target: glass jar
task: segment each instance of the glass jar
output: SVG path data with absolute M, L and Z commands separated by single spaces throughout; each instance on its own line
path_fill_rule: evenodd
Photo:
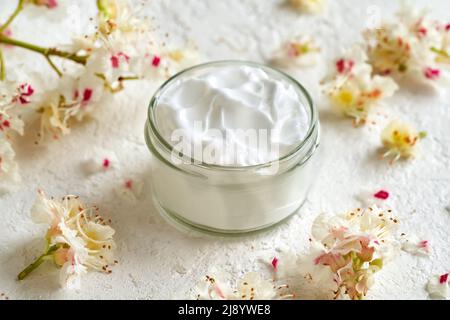
M 155 205 L 163 216 L 179 226 L 186 226 L 192 229 L 224 234 L 238 234 L 260 230 L 277 224 L 295 213 L 304 202 L 312 183 L 317 175 L 317 149 L 319 145 L 320 128 L 317 110 L 308 92 L 293 78 L 275 69 L 252 62 L 236 61 L 220 61 L 198 65 L 178 73 L 163 84 L 155 93 L 150 103 L 145 130 L 145 139 L 152 156 L 152 189 Z M 295 88 L 308 116 L 309 125 L 305 138 L 297 144 L 290 153 L 283 155 L 277 160 L 257 165 L 239 166 L 224 166 L 195 161 L 186 161 L 186 155 L 180 153 L 160 134 L 155 114 L 160 99 L 176 80 L 207 70 L 212 71 L 216 68 L 232 65 L 239 65 L 257 67 L 272 75 L 283 78 Z

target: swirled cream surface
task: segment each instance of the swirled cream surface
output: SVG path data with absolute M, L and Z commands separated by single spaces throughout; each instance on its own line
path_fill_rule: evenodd
M 244 166 L 261 164 L 276 160 L 290 153 L 304 139 L 309 127 L 308 113 L 296 87 L 277 73 L 270 74 L 261 68 L 241 65 L 232 65 L 223 67 L 209 69 L 201 73 L 187 74 L 180 77 L 160 94 L 155 112 L 157 127 L 164 140 L 193 159 L 210 164 L 229 166 Z

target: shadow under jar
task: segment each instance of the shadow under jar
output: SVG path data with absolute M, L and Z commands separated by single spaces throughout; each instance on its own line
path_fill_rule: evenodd
M 320 129 L 317 111 L 309 94 L 296 80 L 280 71 L 257 63 L 241 61 L 220 61 L 198 65 L 180 72 L 168 80 L 157 90 L 150 103 L 145 130 L 145 139 L 152 156 L 152 190 L 155 203 L 162 215 L 178 225 L 197 230 L 223 234 L 241 234 L 260 230 L 277 224 L 295 213 L 305 201 L 308 192 L 317 175 L 318 166 L 317 151 L 319 144 Z M 182 81 L 206 75 L 220 75 L 223 69 L 230 68 L 254 68 L 261 71 L 268 77 L 279 80 L 296 92 L 299 108 L 304 108 L 306 126 L 302 139 L 293 144 L 287 152 L 280 153 L 279 157 L 263 163 L 231 165 L 205 162 L 181 151 L 161 132 L 167 129 L 166 119 L 158 115 L 158 108 L 162 108 L 163 101 L 177 90 L 176 86 Z M 280 104 L 277 108 L 285 107 Z

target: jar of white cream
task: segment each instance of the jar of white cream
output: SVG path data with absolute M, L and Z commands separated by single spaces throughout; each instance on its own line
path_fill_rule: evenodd
M 146 141 L 152 155 L 152 190 L 156 206 L 165 217 L 178 224 L 205 231 L 231 234 L 251 232 L 275 225 L 295 213 L 302 205 L 317 174 L 316 150 L 319 144 L 319 124 L 317 111 L 307 91 L 294 79 L 278 70 L 256 63 L 240 61 L 221 61 L 199 65 L 183 71 L 172 77 L 157 90 L 150 103 L 145 132 Z

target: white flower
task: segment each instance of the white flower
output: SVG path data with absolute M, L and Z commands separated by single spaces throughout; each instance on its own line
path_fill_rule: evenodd
M 392 96 L 398 88 L 397 84 L 390 78 L 378 76 L 372 76 L 372 68 L 366 61 L 367 57 L 360 47 L 355 47 L 346 55 L 335 62 L 334 71 L 330 76 L 325 79 L 324 86 L 325 94 L 328 96 L 332 106 L 336 111 L 346 116 L 354 118 L 355 125 L 364 124 L 372 108 L 379 103 L 383 99 Z
M 259 273 L 251 272 L 244 275 L 244 277 L 238 281 L 236 289 L 232 289 L 222 281 L 217 279 L 216 277 L 206 276 L 204 280 L 197 287 L 198 294 L 197 295 L 197 299 L 204 300 L 258 300 L 281 299 L 291 298 L 292 295 L 282 293 L 286 288 L 286 286 L 276 286 L 272 280 L 265 280 Z
M 32 109 L 40 100 L 42 92 L 44 91 L 45 83 L 41 75 L 33 72 L 24 74 L 19 72 L 18 70 L 13 69 L 9 71 L 5 80 L 0 82 L 0 107 L 3 109 L 10 109 L 14 107 L 21 107 L 21 109 Z
M 40 116 L 40 130 L 38 134 L 39 138 L 39 142 L 44 140 L 47 133 L 50 133 L 54 139 L 58 139 L 61 134 L 64 135 L 70 133 L 68 119 L 65 114 L 66 113 L 65 104 L 64 98 L 60 95 L 58 91 L 54 90 L 45 93 L 42 103 L 38 107 L 37 111 Z
M 84 172 L 88 175 L 97 174 L 95 173 L 104 172 L 118 166 L 118 160 L 115 153 L 112 151 L 99 148 L 94 148 L 92 153 L 86 154 L 83 161 L 82 166 Z
M 396 246 L 392 233 L 396 228 L 398 221 L 391 214 L 390 210 L 383 210 L 375 206 L 364 210 L 359 208 L 342 215 L 332 216 L 324 214 L 318 216 L 312 227 L 312 234 L 313 238 L 311 254 L 302 259 L 305 260 L 300 264 L 306 273 L 316 282 L 324 282 L 321 287 L 334 291 L 336 299 L 345 293 L 352 299 L 360 299 L 364 298 L 373 282 L 373 274 L 380 270 L 384 264 L 395 254 Z
M 249 300 L 268 300 L 277 298 L 281 297 L 278 294 L 277 289 L 273 282 L 268 280 L 263 279 L 261 275 L 255 272 L 247 273 L 238 283 L 237 290 L 235 294 L 236 299 Z
M 104 91 L 102 81 L 93 74 L 87 72 L 78 77 L 66 76 L 62 77 L 59 84 L 58 91 L 64 99 L 65 117 L 66 121 L 73 117 L 75 120 L 80 121 L 88 114 L 92 113 L 95 108 L 102 97 Z
M 418 132 L 415 128 L 408 124 L 397 120 L 393 120 L 385 127 L 381 133 L 381 140 L 385 149 L 383 156 L 385 158 L 392 158 L 391 162 L 395 162 L 401 158 L 407 159 L 415 156 L 416 152 L 417 142 L 426 136 L 426 132 Z
M 426 289 L 432 299 L 446 299 L 448 298 L 449 288 L 449 275 L 447 272 L 446 274 L 433 276 L 429 281 L 426 287 Z
M 409 236 L 411 237 L 406 237 L 402 239 L 402 244 L 401 249 L 404 251 L 409 253 L 413 255 L 424 256 L 428 256 L 430 253 L 429 241 L 427 240 L 421 239 L 416 236 Z
M 39 97 L 36 93 L 35 85 L 27 81 L 17 81 L 16 77 L 9 77 L 11 78 L 0 82 L 0 135 L 8 139 L 11 138 L 12 132 L 23 135 L 24 131 L 24 122 L 22 118 L 24 111 L 29 109 L 34 106 Z
M 114 32 L 118 32 L 127 33 L 147 29 L 147 25 L 140 20 L 135 18 L 131 11 L 131 4 L 126 0 L 99 0 L 98 3 L 99 8 L 98 21 L 99 31 L 105 35 L 109 35 Z
M 166 52 L 163 51 L 161 55 L 162 59 L 166 58 L 168 60 L 167 65 L 167 69 L 170 76 L 186 68 L 190 67 L 199 63 L 200 59 L 199 53 L 197 49 L 192 44 L 188 44 L 185 48 L 177 49 L 171 49 Z M 166 62 L 162 61 L 164 66 Z
M 227 285 L 225 283 L 224 276 L 220 273 L 214 276 L 205 276 L 205 278 L 197 284 L 196 289 L 196 298 L 199 300 L 227 300 L 233 293 L 232 289 Z
M 385 206 L 390 203 L 389 202 L 390 193 L 387 191 L 382 189 L 374 191 L 376 190 L 373 188 L 366 188 L 357 194 L 356 198 L 365 206 L 370 206 L 374 205 L 381 206 Z
M 199 55 L 197 50 L 191 46 L 188 46 L 183 49 L 168 49 L 155 47 L 146 49 L 143 58 L 133 59 L 131 61 L 131 68 L 135 74 L 139 75 L 140 78 L 151 80 L 157 78 L 167 78 L 184 69 L 193 65 L 198 64 L 200 60 Z
M 323 12 L 326 6 L 326 0 L 289 0 L 290 5 L 301 12 L 310 13 L 318 13 Z
M 77 77 L 65 75 L 61 78 L 57 87 L 45 93 L 41 102 L 38 106 L 38 111 L 41 123 L 39 136 L 41 142 L 45 137 L 46 133 L 50 133 L 56 140 L 61 135 L 65 135 L 70 133 L 70 125 L 72 120 L 81 121 L 88 115 L 94 112 L 104 94 L 103 81 L 94 75 L 89 73 L 85 73 Z
M 292 274 L 298 267 L 298 258 L 296 254 L 292 252 L 282 252 L 272 259 L 271 263 L 276 279 L 286 279 L 292 276 Z
M 132 203 L 136 202 L 140 196 L 142 192 L 144 184 L 143 180 L 137 179 L 126 179 L 125 181 L 115 188 L 116 194 L 121 198 Z
M 51 256 L 56 265 L 62 267 L 60 277 L 61 283 L 65 286 L 75 286 L 79 283 L 78 277 L 90 270 L 94 270 L 107 273 L 111 273 L 110 267 L 116 263 L 114 256 L 115 244 L 113 237 L 115 232 L 97 213 L 98 209 L 94 207 L 87 207 L 75 196 L 67 196 L 59 200 L 47 198 L 43 192 L 39 190 L 39 194 L 31 211 L 33 220 L 38 223 L 47 223 L 49 227 L 46 235 L 47 247 L 45 252 L 39 259 Z M 32 270 L 25 270 L 18 275 L 20 280 L 24 279 Z
M 4 137 L 0 133 L 0 194 L 8 191 L 14 186 L 20 182 L 21 180 L 19 173 L 19 169 L 18 165 L 15 161 L 15 153 L 9 141 Z
M 315 44 L 314 40 L 309 37 L 305 36 L 299 36 L 285 42 L 277 51 L 274 55 L 273 62 L 278 65 L 283 66 L 295 65 L 300 67 L 304 67 L 313 65 L 317 63 L 320 52 L 320 48 Z
M 382 24 L 380 28 L 368 30 L 364 33 L 367 44 L 367 50 L 370 64 L 372 65 L 375 73 L 385 75 L 390 75 L 394 77 L 405 77 L 429 83 L 440 83 L 444 85 L 448 85 L 450 77 L 447 67 L 442 62 L 447 62 L 447 36 L 446 27 L 435 21 L 430 18 L 425 10 L 420 11 L 411 7 L 406 6 L 397 14 L 398 20 L 394 22 Z

